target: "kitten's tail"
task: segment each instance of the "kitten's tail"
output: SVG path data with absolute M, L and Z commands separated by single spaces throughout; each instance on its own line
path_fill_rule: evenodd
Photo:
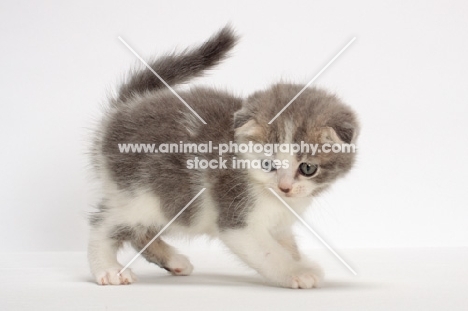
M 204 71 L 218 64 L 227 56 L 227 52 L 233 48 L 237 41 L 237 37 L 230 26 L 225 26 L 204 43 L 194 48 L 188 49 L 181 53 L 165 56 L 147 64 L 170 86 L 185 82 L 194 77 L 201 76 Z M 163 88 L 165 84 L 150 70 L 146 68 L 132 75 L 127 82 L 122 85 L 119 91 L 117 100 L 124 101 L 139 93 L 156 90 Z

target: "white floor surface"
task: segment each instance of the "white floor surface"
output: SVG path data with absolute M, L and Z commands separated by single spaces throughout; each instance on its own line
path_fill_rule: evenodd
M 85 253 L 3 253 L 0 257 L 0 267 L 3 276 L 0 285 L 0 310 L 294 310 L 468 310 L 468 248 L 446 249 L 347 249 L 338 251 L 359 275 L 355 276 L 330 253 L 325 250 L 311 250 L 306 252 L 311 258 L 315 258 L 325 269 L 326 279 L 322 289 L 296 290 L 268 286 L 251 270 L 242 265 L 234 256 L 218 249 L 194 250 L 188 254 L 196 269 L 191 276 L 183 277 L 170 276 L 165 271 L 138 258 L 131 267 L 139 278 L 137 283 L 126 286 L 99 286 L 94 283 L 88 271 Z M 126 252 L 120 256 L 123 264 L 135 254 Z

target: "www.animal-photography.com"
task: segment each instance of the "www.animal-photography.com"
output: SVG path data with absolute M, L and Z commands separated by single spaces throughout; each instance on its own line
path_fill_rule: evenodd
M 4 38 L 1 52 L 2 154 L 0 233 L 4 279 L 0 286 L 1 310 L 391 310 L 467 310 L 468 217 L 466 183 L 468 173 L 465 120 L 468 111 L 466 86 L 468 62 L 467 4 L 461 1 L 295 1 L 291 2 L 245 1 L 99 1 L 63 2 L 55 1 L 4 1 L 0 15 Z

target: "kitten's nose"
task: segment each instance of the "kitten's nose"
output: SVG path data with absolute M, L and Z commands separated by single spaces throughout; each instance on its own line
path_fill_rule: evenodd
M 280 186 L 279 185 L 279 189 L 285 193 L 287 193 L 291 190 L 288 186 L 288 188 L 284 188 Z
M 279 169 L 277 172 L 277 178 L 278 186 L 279 190 L 286 194 L 290 193 L 293 187 L 294 179 L 294 172 L 290 170 L 283 169 Z

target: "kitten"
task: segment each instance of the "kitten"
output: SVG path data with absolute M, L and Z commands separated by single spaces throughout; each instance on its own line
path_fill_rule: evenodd
M 112 99 L 95 136 L 92 152 L 93 167 L 102 183 L 102 199 L 97 212 L 90 216 L 91 229 L 88 254 L 91 270 L 98 284 L 130 284 L 136 279 L 129 268 L 118 274 L 122 267 L 115 255 L 124 242 L 129 242 L 138 252 L 189 202 L 203 189 L 207 188 L 162 234 L 208 235 L 220 239 L 247 264 L 273 284 L 293 288 L 309 288 L 318 286 L 322 278 L 322 270 L 298 251 L 291 228 L 296 218 L 268 188 L 273 188 L 299 215 L 309 206 L 313 198 L 351 169 L 355 157 L 354 153 L 318 153 L 314 155 L 304 152 L 291 153 L 278 151 L 272 154 L 231 152 L 223 154 L 228 167 L 215 169 L 188 168 L 187 162 L 194 159 L 216 160 L 220 157 L 216 152 L 168 153 L 155 153 L 121 152 L 118 145 L 124 143 L 206 143 L 210 141 L 215 145 L 227 142 L 269 144 L 308 142 L 322 145 L 326 143 L 354 143 L 358 132 L 358 124 L 353 111 L 334 96 L 314 88 L 307 88 L 271 125 L 267 124 L 304 86 L 279 83 L 266 90 L 257 92 L 244 100 L 226 92 L 200 87 L 178 93 L 207 123 L 202 123 L 149 69 L 134 73 L 121 87 L 116 97 Z M 229 27 L 225 27 L 203 44 L 179 54 L 173 54 L 153 61 L 149 64 L 169 85 L 175 86 L 198 76 L 221 61 L 238 40 Z M 189 275 L 194 269 L 189 259 L 159 237 L 141 254 L 149 261 L 175 275 Z M 232 166 L 232 160 L 281 160 L 277 162 L 262 162 L 262 167 L 238 169 Z M 289 164 L 275 168 L 275 164 Z

